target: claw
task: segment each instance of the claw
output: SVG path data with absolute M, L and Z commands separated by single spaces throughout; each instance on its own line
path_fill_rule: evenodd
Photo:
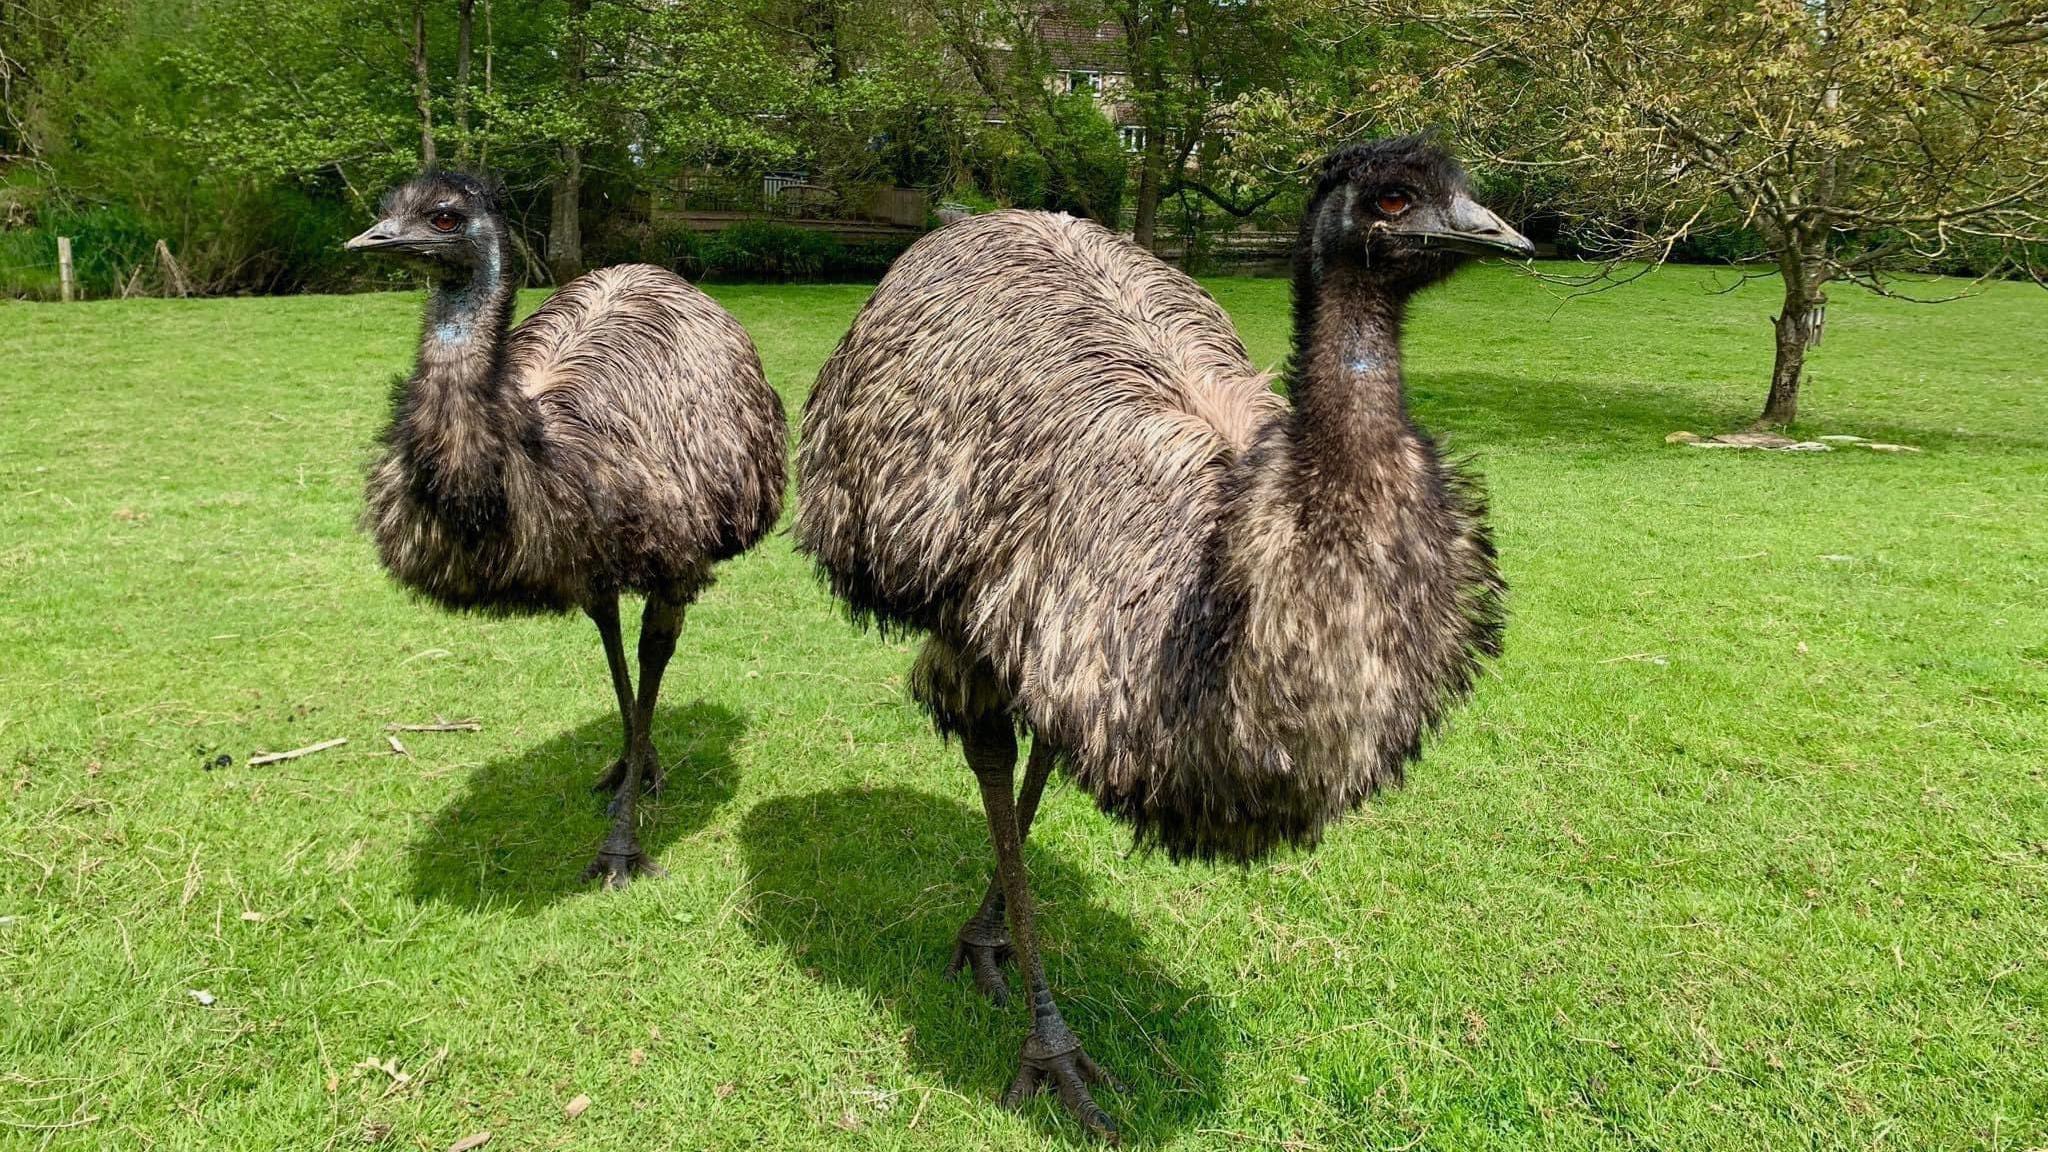
M 981 935 L 970 922 L 956 938 L 952 957 L 947 969 L 947 977 L 955 977 L 965 968 L 971 969 L 977 989 L 996 1006 L 1008 1005 L 1010 992 L 1004 966 L 1012 959 L 1012 947 L 1006 935 Z
M 585 881 L 602 878 L 602 887 L 607 890 L 623 889 L 629 886 L 636 875 L 656 880 L 667 875 L 666 870 L 644 852 L 616 853 L 600 851 L 597 858 L 586 870 L 583 877 Z
M 615 803 L 626 774 L 626 759 L 622 757 L 614 761 L 612 765 L 592 783 L 592 792 L 613 793 Z M 665 786 L 667 777 L 656 757 L 643 769 L 642 784 L 642 795 L 659 795 Z
M 1088 1090 L 1090 1083 L 1118 1091 L 1122 1085 L 1091 1059 L 1075 1040 L 1065 1050 L 1052 1054 L 1039 1054 L 1045 1046 L 1035 1034 L 1026 1041 L 1017 1075 L 1002 1097 L 1003 1106 L 1014 1109 L 1049 1086 L 1056 1091 L 1063 1106 L 1090 1134 L 1113 1146 L 1120 1142 L 1120 1134 L 1114 1122 L 1095 1102 Z

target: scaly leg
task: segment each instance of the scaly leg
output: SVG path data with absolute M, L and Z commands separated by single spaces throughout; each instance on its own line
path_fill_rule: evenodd
M 623 735 L 620 756 L 593 784 L 593 791 L 616 793 L 626 774 L 627 761 L 634 746 L 635 713 L 633 688 L 626 662 L 616 592 L 592 600 L 585 609 L 597 626 L 602 638 L 620 714 Z
M 947 974 L 950 978 L 965 969 L 971 970 L 977 988 L 997 1006 L 1009 1003 L 1009 987 L 1002 967 L 1013 958 L 1011 941 L 1006 928 L 1003 890 L 1000 876 L 992 876 L 980 906 L 959 930 Z M 1016 817 L 1020 844 L 1027 838 L 1056 756 L 1047 741 L 1035 734 L 1017 801 Z
M 659 771 L 659 760 L 651 738 L 652 722 L 664 672 L 675 647 L 682 620 L 682 605 L 657 594 L 648 596 L 638 646 L 640 663 L 639 694 L 634 710 L 633 741 L 626 757 L 626 770 L 612 805 L 612 827 L 585 879 L 602 877 L 606 888 L 625 888 L 635 875 L 658 877 L 666 872 L 640 849 L 636 825 L 637 805 L 643 781 Z
M 1021 854 L 1019 824 L 1012 793 L 1016 753 L 1015 733 L 1008 716 L 998 713 L 983 718 L 962 735 L 963 750 L 979 784 L 995 851 L 1016 955 L 1030 991 L 1033 1023 L 1021 1050 L 1019 1072 L 1002 1098 L 1010 1108 L 1048 1086 L 1055 1088 L 1064 1107 L 1091 1133 L 1113 1144 L 1119 1138 L 1115 1125 L 1093 1100 L 1087 1086 L 1094 1084 L 1114 1087 L 1114 1081 L 1089 1058 L 1078 1039 L 1064 1022 L 1046 981 L 1036 935 L 1033 903 Z

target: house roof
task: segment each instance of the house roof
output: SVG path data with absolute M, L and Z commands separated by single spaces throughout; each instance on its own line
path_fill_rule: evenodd
M 1124 39 L 1121 27 L 1115 23 L 1093 23 L 1076 21 L 1060 15 L 1048 13 L 1039 20 L 1036 27 L 1037 35 L 1051 62 L 1056 68 L 1111 71 L 1120 70 L 1124 62 Z

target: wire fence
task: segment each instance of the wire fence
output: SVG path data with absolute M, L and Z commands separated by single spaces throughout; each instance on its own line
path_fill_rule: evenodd
M 198 292 L 189 274 L 160 238 L 151 253 L 138 262 L 114 255 L 111 266 L 103 253 L 101 260 L 70 260 L 71 237 L 59 237 L 58 259 L 0 263 L 0 297 L 34 298 L 49 292 L 48 279 L 57 279 L 60 300 L 84 300 L 89 282 L 99 296 L 125 298 L 143 295 L 190 297 Z M 43 277 L 21 275 L 25 273 L 44 273 Z

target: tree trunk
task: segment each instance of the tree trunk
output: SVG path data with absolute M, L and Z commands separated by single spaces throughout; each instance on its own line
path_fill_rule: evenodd
M 412 59 L 415 76 L 415 90 L 416 106 L 420 121 L 420 156 L 422 170 L 435 168 L 437 161 L 432 119 L 430 77 L 428 58 L 426 17 L 424 0 L 414 0 Z
M 547 245 L 548 264 L 557 283 L 565 283 L 582 272 L 580 226 L 581 152 L 580 141 L 572 137 L 561 145 L 561 166 L 555 177 L 552 190 L 550 230 Z M 570 0 L 567 50 L 565 54 L 564 89 L 572 108 L 579 105 L 587 62 L 586 20 L 591 0 Z
M 579 144 L 569 143 L 562 146 L 562 166 L 556 175 L 552 187 L 550 225 L 546 249 L 549 268 L 557 284 L 565 283 L 581 273 L 580 202 L 581 172 Z
M 473 20 L 476 0 L 459 0 L 457 52 L 455 80 L 455 121 L 457 134 L 456 153 L 458 163 L 467 165 L 473 152 L 470 135 L 469 110 Z
M 1815 270 L 1817 262 L 1796 256 L 1780 260 L 1784 281 L 1784 298 L 1780 315 L 1775 319 L 1776 349 L 1771 384 L 1765 406 L 1756 423 L 1757 427 L 1782 427 L 1792 424 L 1797 416 L 1798 396 L 1808 349 L 1819 344 L 1824 331 L 1826 298 Z
M 1154 247 L 1157 218 L 1162 192 L 1162 172 L 1164 165 L 1164 147 L 1163 132 L 1157 124 L 1146 124 L 1144 150 L 1135 211 L 1133 238 L 1138 245 L 1148 250 Z
M 1164 48 L 1156 33 L 1167 24 L 1167 6 L 1152 0 L 1132 0 L 1123 11 L 1121 21 L 1124 34 L 1127 75 L 1134 88 L 1144 134 L 1142 158 L 1133 223 L 1133 240 L 1149 251 L 1155 244 L 1158 209 L 1162 192 L 1164 136 L 1165 68 L 1160 56 Z
M 484 71 L 483 90 L 486 106 L 489 106 L 493 92 L 493 70 L 494 36 L 491 0 L 484 0 Z M 489 133 L 481 133 L 477 145 L 477 163 L 479 167 L 488 167 Z

